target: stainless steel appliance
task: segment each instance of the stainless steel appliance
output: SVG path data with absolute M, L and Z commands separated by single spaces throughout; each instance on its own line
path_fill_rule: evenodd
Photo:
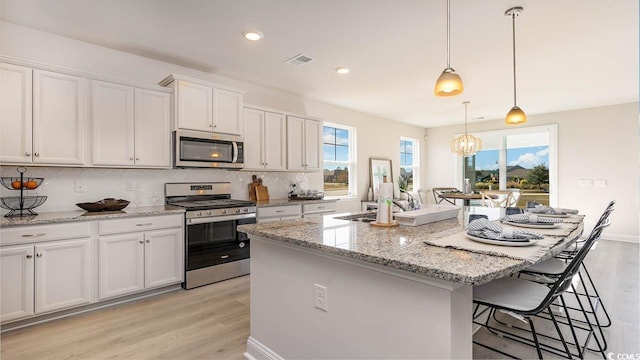
M 238 169 L 244 167 L 244 144 L 241 136 L 193 131 L 178 130 L 174 132 L 174 167 L 192 167 L 225 168 Z
M 256 205 L 251 201 L 231 199 L 231 183 L 226 182 L 197 183 L 165 183 L 165 198 L 166 204 L 185 208 L 185 281 L 182 285 L 186 289 L 192 288 L 247 274 L 249 273 L 250 242 L 247 234 L 236 231 L 237 225 L 256 222 Z

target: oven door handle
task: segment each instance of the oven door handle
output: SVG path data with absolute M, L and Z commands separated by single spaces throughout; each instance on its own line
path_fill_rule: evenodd
M 220 216 L 201 218 L 186 219 L 186 225 L 192 225 L 206 223 L 219 222 L 237 220 L 242 219 L 255 218 L 257 214 L 253 213 L 247 213 L 249 214 L 228 215 L 224 216 Z

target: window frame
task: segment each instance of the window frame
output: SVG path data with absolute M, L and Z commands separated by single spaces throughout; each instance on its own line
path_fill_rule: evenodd
M 401 147 L 399 153 L 400 158 L 399 165 L 400 163 L 399 169 L 406 168 L 411 168 L 413 172 L 413 182 L 412 189 L 408 191 L 412 193 L 417 192 L 420 188 L 420 153 L 419 140 L 415 138 L 406 137 L 401 135 L 399 144 L 400 146 L 402 141 L 408 141 L 412 143 L 412 166 L 402 166 L 402 149 Z M 396 179 L 393 180 L 396 181 Z
M 479 137 L 503 136 L 503 140 L 501 144 L 500 153 L 500 167 L 506 166 L 506 154 L 501 151 L 505 150 L 506 142 L 506 137 L 510 135 L 545 132 L 549 134 L 549 201 L 550 206 L 557 206 L 558 200 L 558 124 L 550 124 L 548 125 L 534 126 L 518 128 L 487 131 L 480 131 L 474 132 L 474 136 Z M 463 174 L 465 165 L 465 158 L 454 154 L 456 174 L 456 183 L 464 185 L 464 178 Z M 506 177 L 504 182 L 506 183 Z
M 351 126 L 325 121 L 322 125 L 322 168 L 323 190 L 325 193 L 325 198 L 332 198 L 336 199 L 345 198 L 357 198 L 357 158 L 356 153 L 357 139 L 356 128 Z M 348 161 L 326 161 L 324 158 L 324 126 L 346 131 L 349 133 L 348 153 L 349 159 Z M 330 163 L 336 165 L 340 165 L 341 167 L 348 166 L 349 181 L 347 193 L 346 195 L 327 195 L 324 189 L 324 175 L 325 163 Z

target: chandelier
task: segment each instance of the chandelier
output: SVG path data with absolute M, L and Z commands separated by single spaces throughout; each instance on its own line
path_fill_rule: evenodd
M 465 128 L 464 133 L 453 140 L 451 144 L 451 150 L 456 153 L 464 157 L 475 155 L 479 151 L 481 150 L 482 144 L 481 139 L 467 133 L 467 110 L 469 101 L 464 101 L 463 103 L 465 107 Z
M 442 97 L 454 96 L 463 92 L 463 84 L 460 77 L 450 65 L 450 0 L 447 0 L 447 66 L 437 80 L 434 90 L 434 95 Z

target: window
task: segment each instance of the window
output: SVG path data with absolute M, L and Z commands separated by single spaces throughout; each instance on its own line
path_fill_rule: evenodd
M 398 181 L 400 189 L 408 191 L 417 191 L 419 187 L 419 154 L 418 141 L 415 139 L 401 137 L 400 142 L 400 174 Z
M 323 128 L 323 167 L 324 191 L 326 196 L 355 196 L 356 192 L 355 184 L 356 184 L 354 168 L 356 164 L 355 147 L 355 128 L 325 122 Z
M 473 134 L 482 139 L 483 147 L 476 155 L 465 158 L 463 177 L 469 178 L 474 190 L 480 191 L 488 189 L 499 190 L 509 189 L 519 191 L 518 206 L 524 207 L 527 201 L 536 201 L 546 205 L 555 204 L 555 195 L 553 188 L 557 184 L 556 173 L 557 126 L 544 126 Z

